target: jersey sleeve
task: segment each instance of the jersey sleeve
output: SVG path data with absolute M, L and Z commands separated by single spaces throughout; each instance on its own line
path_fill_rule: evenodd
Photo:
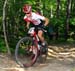
M 37 19 L 45 20 L 45 17 L 35 13 L 35 17 L 39 18 Z
M 28 16 L 24 16 L 24 21 L 29 22 L 31 21 L 26 17 Z

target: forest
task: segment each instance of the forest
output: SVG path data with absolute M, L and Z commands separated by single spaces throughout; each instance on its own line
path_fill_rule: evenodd
M 14 53 L 15 47 L 19 39 L 25 36 L 26 36 L 27 32 L 26 26 L 25 28 L 26 23 L 23 19 L 23 17 L 26 15 L 24 14 L 22 9 L 23 9 L 24 4 L 28 4 L 32 5 L 32 11 L 41 13 L 42 15 L 46 16 L 49 20 L 49 24 L 46 28 L 48 32 L 47 36 L 46 34 L 45 37 L 47 40 L 49 44 L 58 43 L 58 44 L 63 43 L 73 43 L 74 45 L 75 41 L 75 1 L 73 0 L 1 0 L 0 3 L 0 52 L 11 54 Z

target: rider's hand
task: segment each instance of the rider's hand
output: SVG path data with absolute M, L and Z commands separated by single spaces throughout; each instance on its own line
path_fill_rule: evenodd
M 46 27 L 46 25 L 45 27 L 43 23 L 42 28 L 45 29 Z

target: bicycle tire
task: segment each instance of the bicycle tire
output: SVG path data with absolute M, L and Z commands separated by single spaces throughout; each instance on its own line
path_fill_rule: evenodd
M 39 62 L 41 63 L 45 63 L 46 59 L 47 59 L 48 51 L 48 46 L 47 41 L 45 47 L 41 47 L 41 50 L 39 58 Z M 43 50 L 44 48 L 44 52 Z
M 20 39 L 17 44 L 16 46 L 15 53 L 15 58 L 17 63 L 22 67 L 29 67 L 33 65 L 36 61 L 38 56 L 38 49 L 36 48 L 36 44 L 35 43 L 31 37 L 25 37 L 21 39 Z M 21 43 L 26 41 L 27 43 L 28 40 L 32 42 L 31 46 L 32 45 L 35 47 L 35 51 L 34 49 L 35 53 L 32 51 L 32 54 L 29 55 L 32 55 L 33 53 L 33 56 L 31 61 L 30 64 L 28 60 L 28 63 L 23 63 L 19 60 L 19 50 L 21 49 L 20 46 Z M 31 56 L 28 55 L 28 52 L 25 58 L 25 59 Z M 30 50 L 31 47 L 30 48 L 26 48 Z M 25 60 L 23 61 L 25 62 Z M 34 42 L 34 43 L 33 44 L 33 42 Z M 34 44 L 35 44 L 35 45 L 34 46 Z M 23 52 L 23 51 L 22 50 L 22 52 Z M 25 53 L 26 55 L 26 52 Z M 25 55 L 24 54 L 24 56 L 25 56 Z

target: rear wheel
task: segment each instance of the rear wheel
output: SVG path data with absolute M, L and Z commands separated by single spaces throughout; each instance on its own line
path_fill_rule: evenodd
M 22 67 L 27 67 L 31 66 L 36 62 L 38 54 L 38 48 L 37 50 L 36 45 L 33 44 L 35 44 L 31 37 L 25 37 L 20 40 L 19 41 L 16 46 L 15 53 L 15 57 L 18 64 Z

